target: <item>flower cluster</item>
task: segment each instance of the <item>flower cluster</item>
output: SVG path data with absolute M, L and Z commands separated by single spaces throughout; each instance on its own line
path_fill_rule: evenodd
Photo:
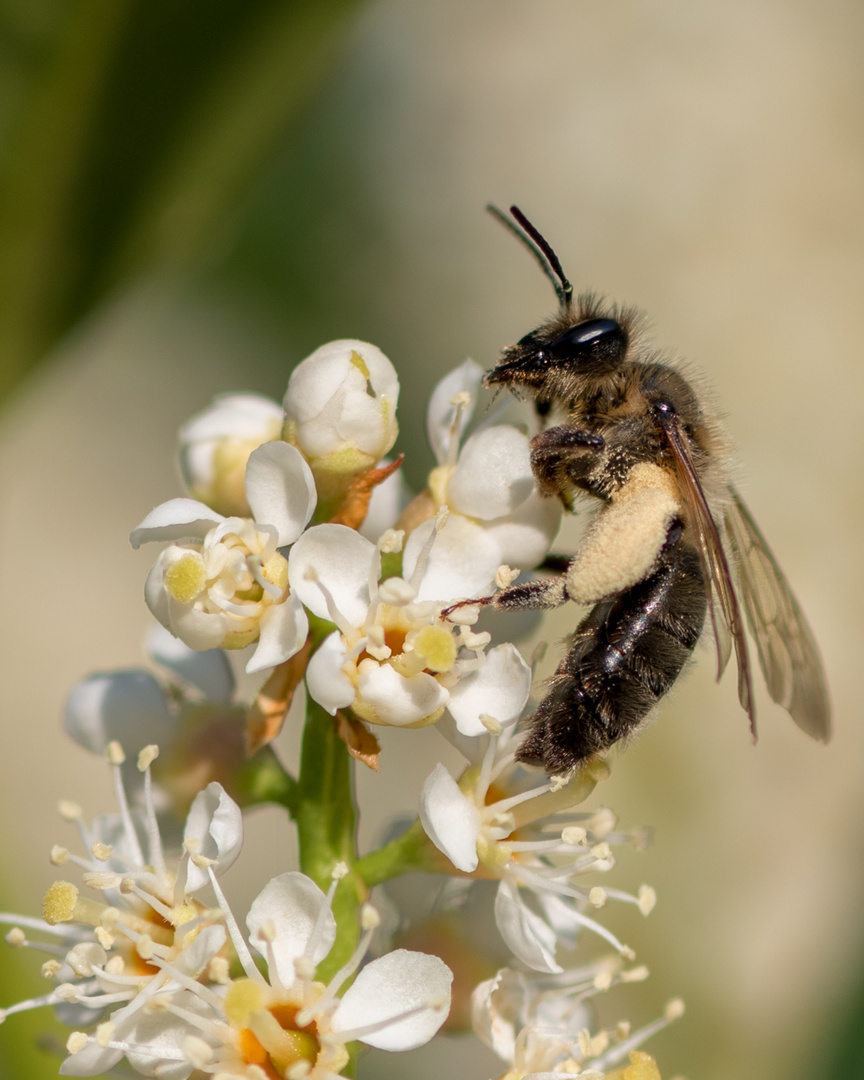
M 73 689 L 64 714 L 64 729 L 81 747 L 109 757 L 120 811 L 86 824 L 79 808 L 64 803 L 64 816 L 77 825 L 86 854 L 55 847 L 53 862 L 81 870 L 81 881 L 58 880 L 45 895 L 42 919 L 7 916 L 9 944 L 42 949 L 50 992 L 8 1008 L 2 1016 L 49 1004 L 72 1029 L 61 1073 L 88 1077 L 130 1065 L 144 1076 L 181 1080 L 193 1074 L 248 1080 L 329 1080 L 343 1074 L 361 1044 L 389 1051 L 413 1050 L 435 1036 L 447 1019 L 451 998 L 505 1065 L 505 1080 L 558 1077 L 660 1080 L 656 1063 L 638 1048 L 646 1037 L 682 1011 L 673 1001 L 659 1022 L 641 1030 L 597 1028 L 589 999 L 648 973 L 595 914 L 610 900 L 634 904 L 647 916 L 655 901 L 649 886 L 632 895 L 601 884 L 622 844 L 644 845 L 645 831 L 620 831 L 611 810 L 581 808 L 609 771 L 599 758 L 569 776 L 547 777 L 515 764 L 533 673 L 516 646 L 476 627 L 478 607 L 457 602 L 483 598 L 544 561 L 560 524 L 561 506 L 536 489 L 525 432 L 488 414 L 470 430 L 481 389 L 481 370 L 468 360 L 440 381 L 429 402 L 427 431 L 437 461 L 422 492 L 410 497 L 393 458 L 399 381 L 389 360 L 374 345 L 340 340 L 319 349 L 295 368 L 282 404 L 251 394 L 224 395 L 181 428 L 179 458 L 186 494 L 153 508 L 132 531 L 131 544 L 162 543 L 143 593 L 158 626 L 149 634 L 149 656 L 164 672 L 159 679 L 146 668 L 90 674 Z M 458 775 L 434 761 L 412 808 L 415 823 L 382 846 L 362 853 L 357 848 L 352 757 L 377 769 L 376 725 L 408 730 L 431 725 L 459 749 L 466 761 Z M 436 955 L 434 932 L 423 950 L 396 947 L 408 921 L 407 908 L 383 926 L 369 891 L 413 871 L 449 875 L 462 900 L 433 915 L 458 920 L 477 879 L 496 884 L 486 922 L 500 938 L 474 969 L 498 974 L 468 982 Z M 280 804 L 298 828 L 299 868 L 281 866 L 250 906 L 242 929 L 219 879 L 241 853 L 244 809 L 265 802 Z M 287 765 L 269 746 L 302 685 L 307 703 L 299 765 Z M 260 683 L 250 702 L 237 700 L 232 654 Z M 600 958 L 579 957 L 587 935 L 602 943 Z

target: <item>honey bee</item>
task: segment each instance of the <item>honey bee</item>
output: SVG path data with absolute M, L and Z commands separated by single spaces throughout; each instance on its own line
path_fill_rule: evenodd
M 770 695 L 810 737 L 826 742 L 831 734 L 830 706 L 822 664 L 812 632 L 770 549 L 729 478 L 729 453 L 721 430 L 704 399 L 674 361 L 648 348 L 642 340 L 642 318 L 636 310 L 607 303 L 590 293 L 576 297 L 552 247 L 515 205 L 509 217 L 493 206 L 488 208 L 527 246 L 553 284 L 560 306 L 555 314 L 502 353 L 499 363 L 485 375 L 485 385 L 532 396 L 541 421 L 561 417 L 530 440 L 531 467 L 540 491 L 572 510 L 574 496 L 589 495 L 601 503 L 580 547 L 569 563 L 559 559 L 560 576 L 516 583 L 481 601 L 499 610 L 556 607 L 569 600 L 592 606 L 571 637 L 568 649 L 527 727 L 516 759 L 544 766 L 549 774 L 563 774 L 637 732 L 675 682 L 696 646 L 707 618 L 713 632 L 720 680 L 734 648 L 738 672 L 738 696 L 756 738 L 756 714 L 745 618 Z

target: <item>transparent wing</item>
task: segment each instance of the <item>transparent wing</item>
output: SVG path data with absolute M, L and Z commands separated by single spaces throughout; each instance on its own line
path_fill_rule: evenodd
M 717 650 L 718 670 L 717 679 L 721 677 L 734 647 L 738 670 L 738 699 L 749 718 L 752 735 L 756 738 L 756 718 L 751 665 L 742 615 L 720 532 L 711 512 L 691 455 L 687 438 L 678 425 L 677 417 L 668 413 L 659 418 L 675 463 L 683 498 L 697 539 L 703 572 L 708 587 L 709 611 Z
M 772 553 L 739 495 L 733 490 L 733 500 L 725 514 L 725 521 L 741 584 L 740 594 L 749 627 L 755 642 L 761 667 L 771 698 L 789 712 L 795 723 L 811 737 L 824 742 L 831 737 L 831 712 L 823 666 L 815 640 L 804 615 Z

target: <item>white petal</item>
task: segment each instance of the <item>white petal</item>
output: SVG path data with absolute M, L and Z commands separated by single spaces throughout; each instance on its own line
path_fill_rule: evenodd
M 440 1028 L 448 1014 L 453 974 L 439 957 L 406 950 L 396 950 L 373 961 L 361 970 L 354 983 L 345 994 L 332 1018 L 332 1027 L 335 1032 L 352 1031 L 374 1025 L 377 1029 L 358 1036 L 365 1044 L 389 1051 L 401 1051 L 413 1049 L 428 1042 Z M 420 1010 L 409 1017 L 404 1014 L 414 1009 Z M 391 1016 L 391 1023 L 378 1027 Z
M 477 869 L 478 859 L 476 847 L 481 825 L 480 811 L 462 792 L 457 783 L 446 768 L 438 763 L 423 785 L 420 798 L 419 815 L 425 831 L 437 848 L 446 855 L 457 869 L 470 873 Z
M 499 971 L 494 978 L 478 985 L 472 993 L 472 1026 L 480 1038 L 504 1060 L 511 1063 L 515 1062 L 516 1040 L 519 1031 L 528 1021 L 525 1006 L 530 994 L 522 973 L 506 968 Z
M 148 631 L 146 641 L 147 652 L 156 662 L 173 672 L 185 683 L 201 691 L 209 702 L 226 703 L 231 701 L 235 688 L 234 675 L 225 652 L 217 648 L 203 652 L 193 650 L 157 622 Z
M 193 852 L 217 861 L 214 872 L 221 874 L 234 862 L 241 849 L 243 840 L 243 821 L 241 809 L 228 795 L 218 782 L 211 782 L 194 800 L 188 814 L 184 831 L 184 843 L 194 841 Z M 193 893 L 210 882 L 206 871 L 190 863 L 188 871 L 187 892 Z
M 303 457 L 295 447 L 281 441 L 271 441 L 259 447 L 250 455 L 246 470 L 246 494 L 256 522 L 274 525 L 277 530 L 277 546 L 283 546 L 294 542 L 309 522 L 317 504 L 317 494 L 311 470 Z
M 523 903 L 516 885 L 505 878 L 500 885 L 495 900 L 495 920 L 502 937 L 515 956 L 533 970 L 550 973 L 558 973 L 564 969 L 555 961 L 556 938 L 553 930 Z
M 357 692 L 360 698 L 375 711 L 378 723 L 396 726 L 407 726 L 418 724 L 444 706 L 450 697 L 448 691 L 429 674 L 422 672 L 410 677 L 404 677 L 391 666 L 370 660 L 362 662 L 358 670 Z
M 167 607 L 167 628 L 194 650 L 203 651 L 220 647 L 231 626 L 230 617 L 223 612 L 207 612 L 192 604 L 181 604 L 165 592 Z M 149 602 L 149 594 L 145 588 L 145 597 L 152 613 L 158 617 L 157 613 Z
M 335 715 L 336 711 L 352 704 L 355 697 L 355 687 L 342 670 L 347 650 L 345 643 L 340 633 L 336 632 L 330 635 L 319 647 L 310 659 L 306 672 L 306 682 L 309 695 L 331 715 Z
M 395 402 L 398 398 L 399 386 L 398 377 L 390 361 L 376 346 L 358 340 L 344 339 L 331 342 L 320 347 L 296 367 L 291 375 L 284 401 L 286 417 L 302 423 L 317 417 L 331 399 L 343 387 L 347 374 L 352 370 L 351 355 L 354 351 L 361 356 L 370 374 L 369 381 L 378 396 L 387 395 Z
M 294 961 L 305 954 L 316 966 L 329 952 L 336 937 L 336 921 L 328 908 L 313 942 L 312 937 L 319 919 L 327 905 L 326 897 L 319 887 L 303 873 L 291 871 L 271 879 L 251 905 L 246 921 L 251 945 L 265 957 L 272 951 L 279 978 L 284 986 L 292 986 L 295 977 Z M 271 922 L 276 938 L 268 943 L 262 933 Z
M 529 444 L 526 436 L 510 425 L 498 425 L 476 432 L 463 447 L 456 467 L 448 483 L 447 496 L 450 507 L 461 513 L 485 520 L 491 520 L 511 513 L 527 499 L 534 487 L 534 480 L 530 464 Z
M 134 1012 L 131 1023 L 120 1021 L 115 1036 L 119 1040 L 125 1040 L 135 1045 L 137 1050 L 127 1050 L 127 1058 L 136 1071 L 161 1080 L 185 1080 L 194 1070 L 182 1050 L 184 1043 L 190 1034 L 202 1034 L 185 1016 L 177 1016 L 165 1010 L 153 1010 L 143 1007 Z M 202 1017 L 212 1015 L 211 1009 L 192 992 L 180 991 L 172 995 L 172 1003 L 186 1012 L 192 1012 Z
M 100 1047 L 95 1041 L 90 1041 L 81 1051 L 66 1058 L 59 1070 L 60 1075 L 74 1076 L 79 1077 L 98 1076 L 106 1072 L 122 1059 L 123 1051 Z
M 540 564 L 547 554 L 559 530 L 563 512 L 561 504 L 555 499 L 542 497 L 535 489 L 525 501 L 511 514 L 499 520 L 488 522 L 487 531 L 500 545 L 502 563 L 528 570 Z
M 260 436 L 262 440 L 271 437 L 265 433 L 271 430 L 274 422 L 281 424 L 283 415 L 281 406 L 271 399 L 255 393 L 230 393 L 217 396 L 209 406 L 194 416 L 179 429 L 178 438 L 181 444 L 213 439 L 231 438 L 250 439 Z
M 284 401 L 286 421 L 295 428 L 295 439 L 307 457 L 317 460 L 350 448 L 377 460 L 389 450 L 397 434 L 395 415 L 399 389 L 398 378 L 389 360 L 374 346 L 360 341 L 342 340 L 323 346 L 300 364 L 292 374 Z M 355 352 L 362 358 L 366 371 L 362 371 L 354 360 Z
M 186 974 L 197 979 L 209 962 L 220 950 L 226 941 L 227 935 L 226 928 L 218 923 L 203 927 L 188 945 L 184 945 L 179 955 L 173 961 L 174 966 Z
M 482 668 L 465 676 L 451 689 L 448 708 L 462 734 L 472 736 L 484 735 L 488 730 L 481 721 L 481 715 L 492 716 L 505 727 L 518 719 L 527 702 L 531 686 L 531 670 L 514 645 L 507 642 L 488 651 Z
M 460 366 L 451 371 L 440 380 L 431 394 L 427 411 L 427 434 L 438 464 L 443 464 L 447 461 L 451 440 L 451 427 L 454 416 L 454 407 L 450 402 L 458 393 L 467 392 L 470 396 L 470 405 L 460 411 L 459 421 L 455 434 L 457 445 L 464 430 L 474 413 L 484 370 L 471 359 L 466 359 Z
M 151 541 L 175 541 L 185 539 L 203 539 L 214 525 L 223 522 L 225 518 L 199 501 L 187 498 L 177 498 L 161 504 L 153 509 L 130 534 L 130 543 L 135 550 L 143 543 Z
M 300 650 L 305 642 L 309 627 L 307 614 L 299 600 L 293 593 L 289 593 L 288 597 L 281 603 L 268 606 L 261 618 L 259 643 L 252 657 L 246 665 L 246 673 L 252 673 L 274 667 L 288 659 Z
M 154 743 L 165 748 L 172 742 L 177 729 L 177 719 L 169 709 L 162 687 L 151 674 L 143 670 L 131 669 L 90 675 L 74 686 L 65 704 L 63 720 L 64 730 L 76 743 L 96 754 L 103 753 L 111 740 L 119 741 L 128 756 L 136 755 L 144 746 Z
M 418 600 L 448 601 L 459 598 L 483 595 L 491 591 L 495 574 L 502 562 L 499 544 L 484 529 L 461 515 L 453 513 L 439 532 L 433 544 L 419 589 Z M 421 551 L 434 526 L 434 521 L 429 520 L 417 527 L 407 539 L 403 559 L 404 575 L 407 580 L 411 578 Z
M 355 530 L 337 524 L 324 524 L 307 530 L 292 547 L 289 556 L 289 580 L 292 592 L 316 615 L 325 619 L 331 618 L 325 594 L 318 582 L 330 593 L 338 610 L 351 626 L 361 626 L 367 615 L 369 603 L 369 582 L 372 560 L 378 557 L 375 545 L 358 534 Z M 317 580 L 306 577 L 311 571 Z

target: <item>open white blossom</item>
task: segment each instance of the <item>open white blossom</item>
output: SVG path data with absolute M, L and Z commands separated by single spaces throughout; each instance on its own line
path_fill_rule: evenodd
M 295 541 L 310 520 L 317 500 L 310 468 L 296 449 L 284 442 L 269 442 L 251 453 L 246 470 L 246 493 L 255 518 L 224 517 L 204 504 L 190 499 L 173 499 L 153 509 L 130 535 L 133 548 L 147 541 L 172 541 L 160 555 L 147 580 L 144 597 L 153 615 L 168 629 L 193 649 L 242 648 L 257 641 L 258 645 L 246 669 L 250 672 L 272 667 L 289 658 L 303 646 L 309 625 L 300 603 L 289 590 L 287 560 L 277 549 Z
M 187 985 L 199 979 L 227 942 L 220 916 L 193 896 L 234 863 L 243 842 L 242 812 L 218 784 L 211 784 L 195 798 L 185 824 L 183 855 L 172 863 L 165 853 L 150 794 L 149 767 L 158 750 L 148 746 L 138 757 L 147 795 L 143 814 L 129 808 L 120 768 L 124 754 L 116 743 L 108 747 L 120 812 L 96 818 L 88 827 L 79 808 L 69 802 L 60 805 L 65 818 L 76 823 L 87 854 L 81 857 L 65 848 L 54 847 L 51 860 L 58 866 L 76 866 L 83 871 L 83 885 L 100 896 L 94 898 L 69 880 L 56 881 L 43 899 L 43 920 L 0 916 L 0 920 L 15 924 L 10 943 L 31 946 L 50 956 L 42 971 L 57 984 L 49 994 L 9 1007 L 3 1016 L 42 1005 L 56 1005 L 62 1020 L 84 1026 L 103 1019 L 95 1037 L 77 1033 L 70 1038 L 73 1050 L 60 1069 L 62 1075 L 85 1076 L 98 1075 L 117 1064 L 125 1054 L 138 1070 L 151 1076 L 167 1045 L 176 1045 L 184 1033 L 175 1016 L 153 1009 L 154 1002 L 183 999 Z M 23 928 L 56 938 L 58 944 L 27 940 Z M 161 1075 L 180 1080 L 193 1070 L 186 1066 Z
M 625 1020 L 611 1029 L 597 1029 L 588 1003 L 591 998 L 606 992 L 617 983 L 635 982 L 648 977 L 646 968 L 623 969 L 614 958 L 552 976 L 527 975 L 510 969 L 500 970 L 494 978 L 477 985 L 472 998 L 472 1021 L 476 1034 L 510 1067 L 499 1080 L 537 1080 L 541 1077 L 569 1080 L 650 1080 L 661 1080 L 653 1059 L 637 1050 L 648 1038 L 684 1013 L 682 1003 L 676 999 L 668 1004 L 663 1017 L 634 1032 Z M 630 1056 L 632 1065 L 615 1074 L 607 1072 Z
M 558 501 L 540 496 L 531 469 L 528 436 L 511 425 L 483 425 L 460 447 L 461 436 L 476 402 L 483 371 L 469 359 L 439 382 L 431 398 L 427 419 L 429 437 L 438 463 L 429 476 L 428 492 L 419 498 L 415 509 L 428 519 L 413 528 L 405 547 L 405 570 L 409 575 L 434 526 L 433 516 L 438 508 L 447 505 L 452 517 L 431 552 L 418 599 L 441 598 L 439 575 L 449 580 L 458 564 L 463 578 L 461 596 L 477 596 L 489 591 L 501 564 L 528 569 L 542 562 L 560 526 L 562 509 Z M 411 507 L 405 516 L 413 526 Z
M 438 577 L 443 593 L 436 601 L 417 602 L 427 559 L 419 559 L 411 578 L 393 577 L 380 581 L 382 551 L 398 552 L 402 534 L 388 533 L 376 545 L 345 526 L 329 524 L 310 528 L 293 547 L 289 557 L 289 578 L 292 590 L 315 615 L 335 623 L 338 629 L 323 642 L 311 659 L 306 673 L 309 692 L 330 714 L 350 706 L 359 717 L 371 723 L 413 728 L 436 722 L 451 703 L 469 728 L 475 722 L 476 702 L 459 689 L 460 680 L 475 672 L 483 687 L 496 694 L 502 709 L 516 717 L 524 705 L 530 684 L 527 668 L 510 645 L 483 656 L 490 637 L 439 619 L 446 602 L 462 590 L 457 566 L 450 584 Z M 498 684 L 493 690 L 488 678 L 483 682 L 483 671 L 488 665 Z
M 374 467 L 392 447 L 398 433 L 396 414 L 399 391 L 399 381 L 391 362 L 376 346 L 358 340 L 338 340 L 322 346 L 299 364 L 291 374 L 284 400 L 284 438 L 299 449 L 311 466 L 322 499 L 328 499 L 346 487 L 353 477 Z
M 178 463 L 181 475 L 189 494 L 225 516 L 249 516 L 251 512 L 245 489 L 245 473 L 250 454 L 263 443 L 281 438 L 283 419 L 282 409 L 276 402 L 262 395 L 249 392 L 218 395 L 211 404 L 184 424 L 179 431 Z
M 646 915 L 654 905 L 654 891 L 643 886 L 637 898 L 615 890 L 579 885 L 576 880 L 584 875 L 606 872 L 614 866 L 611 843 L 639 840 L 641 835 L 614 834 L 615 816 L 605 809 L 592 814 L 574 812 L 572 808 L 586 799 L 608 771 L 601 761 L 566 778 L 545 779 L 535 786 L 526 786 L 524 772 L 513 765 L 512 727 L 502 735 L 491 735 L 480 764 L 468 769 L 458 781 L 439 763 L 428 777 L 421 792 L 420 819 L 429 838 L 459 871 L 500 878 L 494 914 L 500 933 L 515 956 L 534 971 L 561 972 L 556 953 L 559 946 L 572 946 L 581 927 L 589 929 L 609 942 L 625 957 L 632 952 L 602 925 L 584 913 L 586 906 L 601 907 L 609 897 L 636 903 Z M 493 731 L 498 727 L 493 719 L 489 724 Z

